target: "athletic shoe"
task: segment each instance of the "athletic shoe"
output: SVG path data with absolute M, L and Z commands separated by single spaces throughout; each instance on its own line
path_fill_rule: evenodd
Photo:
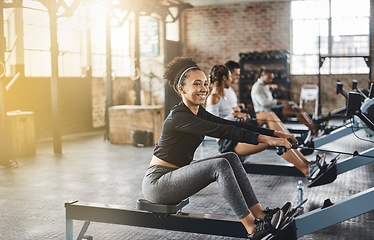
M 289 220 L 289 217 L 287 217 L 291 214 L 291 210 L 292 204 L 289 202 L 288 202 L 284 204 L 281 209 L 283 213 L 283 217 L 280 225 L 279 228 L 280 229 L 284 226 L 286 225 Z M 272 216 L 272 214 L 276 213 L 277 210 L 279 210 L 279 208 L 272 209 L 266 208 L 264 211 L 266 215 L 264 219 L 273 217 Z M 271 232 L 274 234 L 277 232 Z
M 278 228 L 281 222 L 283 217 L 283 213 L 282 210 L 278 210 L 272 217 L 271 219 L 258 220 L 257 218 L 255 221 L 256 227 L 254 232 L 251 234 L 247 234 L 248 239 L 257 240 L 259 240 L 269 235 Z
M 268 207 L 264 210 L 262 211 L 266 214 L 265 215 L 264 219 L 272 219 L 273 215 L 279 211 L 281 209 L 279 208 L 268 208 Z
M 309 172 L 308 177 L 307 175 L 308 180 L 312 180 L 316 178 L 320 173 L 320 172 L 324 170 L 326 165 L 325 160 L 326 156 L 324 153 L 322 156 L 316 155 L 316 160 L 312 162 L 310 162 L 309 167 Z
M 284 217 L 290 212 L 292 204 L 289 202 L 285 203 L 282 207 L 283 208 L 276 208 L 270 209 L 272 208 L 267 208 L 264 210 L 265 216 L 264 220 L 265 219 L 271 219 L 273 215 L 279 211 L 280 210 L 282 210 Z

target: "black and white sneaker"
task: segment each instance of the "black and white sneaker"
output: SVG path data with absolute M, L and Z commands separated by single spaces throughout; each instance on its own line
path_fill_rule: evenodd
M 282 210 L 284 216 L 282 220 L 283 220 L 286 215 L 290 212 L 292 205 L 290 202 L 286 202 L 281 208 L 267 208 L 264 210 L 265 216 L 264 220 L 265 219 L 271 219 L 273 215 L 279 211 L 280 210 Z
M 282 209 L 283 215 L 282 220 L 280 225 L 279 228 L 280 229 L 288 223 L 289 219 L 288 215 L 289 216 L 290 214 L 292 209 L 292 205 L 291 202 L 286 202 L 280 209 L 281 211 Z M 267 219 L 271 218 L 274 213 L 279 210 L 279 208 L 272 209 L 268 208 L 267 207 L 264 211 L 265 215 L 266 213 L 265 220 L 267 217 Z M 274 234 L 275 234 L 278 232 L 276 231 L 271 232 Z
M 312 180 L 316 178 L 318 176 L 326 169 L 326 165 L 327 165 L 325 161 L 326 156 L 324 153 L 322 156 L 318 155 L 316 155 L 316 160 L 312 162 L 310 162 L 309 167 L 309 172 L 308 177 L 307 175 L 308 180 Z
M 257 240 L 259 240 L 269 235 L 273 232 L 278 229 L 281 222 L 284 214 L 283 214 L 282 210 L 278 210 L 277 212 L 273 214 L 271 218 L 265 218 L 264 220 L 260 220 L 256 219 L 255 222 L 256 226 L 255 230 L 252 234 L 248 234 L 248 239 Z
M 281 209 L 279 208 L 268 208 L 268 207 L 264 210 L 262 211 L 266 214 L 265 215 L 264 219 L 272 219 L 273 215 L 279 211 Z

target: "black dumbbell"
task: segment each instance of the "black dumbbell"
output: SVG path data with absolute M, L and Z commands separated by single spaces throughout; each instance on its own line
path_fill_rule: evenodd
M 281 155 L 286 152 L 286 148 L 283 146 L 279 146 L 276 151 L 277 155 Z M 298 143 L 295 141 L 291 139 L 289 139 L 287 140 L 291 143 L 292 147 L 290 148 L 294 149 L 297 149 L 298 147 Z

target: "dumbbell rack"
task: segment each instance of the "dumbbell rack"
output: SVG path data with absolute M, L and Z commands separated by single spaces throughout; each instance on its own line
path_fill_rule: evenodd
M 241 72 L 239 82 L 239 101 L 247 105 L 252 103 L 251 98 L 251 90 L 252 86 L 257 80 L 257 78 L 261 69 L 267 69 L 272 71 L 274 75 L 273 83 L 278 84 L 280 89 L 283 90 L 275 92 L 275 98 L 290 99 L 290 72 L 289 53 L 286 51 L 266 51 L 264 52 L 257 52 L 239 53 L 240 59 Z

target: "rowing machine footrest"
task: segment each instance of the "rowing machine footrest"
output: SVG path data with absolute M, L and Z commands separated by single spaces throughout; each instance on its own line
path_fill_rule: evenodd
M 337 172 L 336 165 L 335 163 L 331 163 L 331 166 L 328 167 L 325 173 L 324 173 L 312 181 L 308 186 L 308 188 L 313 188 L 311 187 L 319 186 L 331 183 L 337 178 Z
M 292 220 L 292 221 L 288 223 L 283 227 L 280 229 L 278 229 L 278 233 L 277 233 L 269 238 L 266 239 L 269 240 L 297 240 L 297 230 L 295 220 Z
M 175 205 L 171 205 L 157 204 L 150 202 L 144 199 L 138 199 L 137 202 L 136 207 L 138 210 L 142 210 L 155 213 L 175 214 L 176 213 L 189 203 L 189 199 L 185 199 L 183 200 L 179 203 Z

